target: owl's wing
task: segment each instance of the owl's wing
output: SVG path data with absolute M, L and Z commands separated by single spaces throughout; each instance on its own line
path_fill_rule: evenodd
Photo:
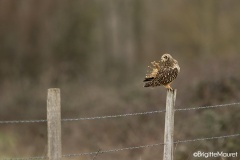
M 153 69 L 147 74 L 146 75 L 146 76 L 144 80 L 142 81 L 145 82 L 150 81 L 154 79 L 159 71 L 160 70 L 160 66 L 158 62 L 153 61 L 152 63 L 151 61 L 151 65 L 153 66 L 147 66 L 151 69 Z
M 161 84 L 165 85 L 170 83 L 177 77 L 178 73 L 178 72 L 177 68 L 170 68 L 172 67 L 164 68 L 165 67 L 161 68 L 156 76 L 156 78 Z

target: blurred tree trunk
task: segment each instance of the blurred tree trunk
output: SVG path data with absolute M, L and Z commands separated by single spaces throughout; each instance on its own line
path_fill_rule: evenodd
M 218 16 L 218 9 L 217 11 L 218 3 L 219 3 L 218 0 L 210 0 L 208 1 L 200 1 L 201 5 L 200 9 L 201 8 L 202 8 L 200 14 L 201 12 L 202 30 L 201 38 L 202 46 L 202 53 L 206 54 L 206 55 L 210 54 L 214 54 L 217 50 L 216 47 L 217 39 L 218 23 L 217 18 L 218 20 L 217 14 Z
M 118 0 L 114 1 L 110 0 L 101 1 L 101 6 L 103 9 L 103 15 L 101 16 L 101 20 L 98 20 L 98 23 L 101 23 L 103 35 L 102 39 L 104 42 L 100 42 L 104 45 L 105 51 L 105 55 L 108 60 L 109 64 L 116 64 L 122 67 L 128 67 L 125 69 L 131 70 L 135 64 L 136 58 L 136 54 L 135 56 L 136 50 L 135 36 L 134 27 L 134 9 L 135 1 Z M 100 4 L 100 2 L 97 3 Z

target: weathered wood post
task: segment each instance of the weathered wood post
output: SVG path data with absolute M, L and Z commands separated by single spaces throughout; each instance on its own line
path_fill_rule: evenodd
M 176 89 L 174 90 L 167 90 L 166 105 L 165 122 L 164 142 L 164 149 L 163 160 L 173 160 L 173 143 L 174 125 L 174 109 L 176 97 L 176 93 L 177 91 Z
M 48 88 L 47 103 L 47 116 L 48 134 L 48 156 L 49 160 L 60 160 L 62 156 L 61 136 L 61 106 L 60 89 L 56 88 L 50 88 L 49 90 Z

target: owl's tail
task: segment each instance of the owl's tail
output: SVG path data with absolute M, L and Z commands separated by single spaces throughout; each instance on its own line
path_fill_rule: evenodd
M 145 82 L 146 82 L 144 86 L 145 87 L 151 87 L 152 85 L 152 80 L 155 78 L 153 77 L 147 77 L 142 81 Z
M 144 87 L 152 87 L 152 82 L 148 82 L 144 84 Z
M 154 79 L 154 77 L 148 77 L 150 78 L 146 78 L 142 81 L 145 82 L 150 81 Z

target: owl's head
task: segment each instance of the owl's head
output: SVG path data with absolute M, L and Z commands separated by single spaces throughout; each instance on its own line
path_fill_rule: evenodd
M 165 62 L 169 61 L 173 59 L 171 55 L 169 54 L 164 54 L 163 56 L 162 54 L 161 61 L 161 62 Z

